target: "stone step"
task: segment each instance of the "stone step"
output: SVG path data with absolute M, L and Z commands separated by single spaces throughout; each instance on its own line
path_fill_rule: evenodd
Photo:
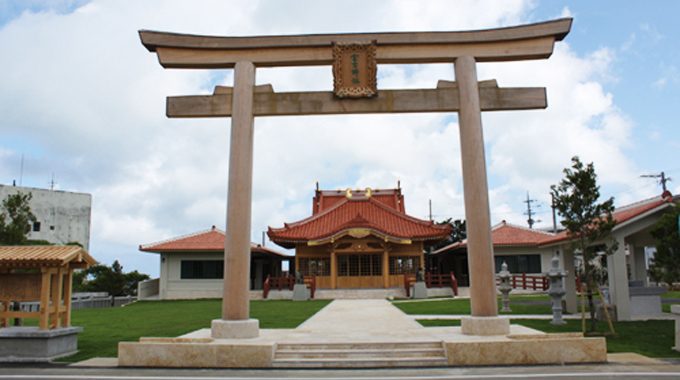
M 410 357 L 414 358 L 437 357 L 444 357 L 444 349 L 440 347 L 439 348 L 423 349 L 396 349 L 392 350 L 376 349 L 323 350 L 277 350 L 275 354 L 275 359 L 300 358 L 351 358 L 355 357 L 368 358 L 405 358 Z
M 376 342 L 372 343 L 283 343 L 277 345 L 273 366 L 277 368 L 370 368 L 393 367 L 427 367 L 446 366 L 447 362 L 442 342 Z
M 441 367 L 448 366 L 448 361 L 444 358 L 377 358 L 355 359 L 344 359 L 340 358 L 334 359 L 325 358 L 323 359 L 275 359 L 271 365 L 275 368 L 382 368 L 405 367 Z
M 428 342 L 357 342 L 329 343 L 279 343 L 277 346 L 277 350 L 295 351 L 308 350 L 320 350 L 324 349 L 339 350 L 362 349 L 387 350 L 402 349 L 442 349 L 443 347 L 441 342 L 435 342 L 432 341 Z

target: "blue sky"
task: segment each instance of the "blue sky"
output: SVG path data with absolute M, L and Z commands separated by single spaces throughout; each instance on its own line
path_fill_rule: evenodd
M 385 31 L 449 31 L 483 29 L 574 17 L 572 30 L 549 60 L 478 65 L 479 79 L 497 79 L 501 87 L 547 87 L 548 110 L 486 113 L 483 118 L 493 224 L 502 220 L 526 226 L 526 192 L 537 200 L 539 227 L 550 227 L 549 188 L 560 180 L 573 155 L 595 164 L 604 197 L 614 196 L 619 206 L 660 194 L 661 185 L 640 175 L 664 173 L 675 180 L 667 185 L 674 194 L 680 192 L 680 134 L 675 116 L 680 90 L 677 14 L 680 3 L 673 1 L 624 1 L 570 2 L 514 0 L 446 1 L 370 1 L 318 2 L 180 0 L 0 1 L 0 184 L 19 182 L 21 162 L 24 156 L 23 186 L 48 188 L 53 172 L 59 189 L 93 194 L 91 254 L 108 265 L 117 259 L 128 269 L 158 275 L 158 256 L 138 252 L 138 245 L 224 225 L 227 185 L 229 119 L 165 119 L 165 96 L 210 93 L 215 85 L 231 85 L 232 71 L 164 70 L 140 42 L 137 31 L 143 29 L 210 35 L 259 35 Z M 431 199 L 435 219 L 464 217 L 456 115 L 390 115 L 262 118 L 257 120 L 253 209 L 253 241 L 260 241 L 262 231 L 309 216 L 316 179 L 323 189 L 392 187 L 401 179 L 408 214 L 426 219 Z M 434 88 L 438 79 L 454 80 L 452 66 L 451 65 L 379 66 L 379 88 Z M 259 69 L 257 84 L 272 83 L 276 91 L 329 90 L 333 85 L 329 67 L 293 69 Z

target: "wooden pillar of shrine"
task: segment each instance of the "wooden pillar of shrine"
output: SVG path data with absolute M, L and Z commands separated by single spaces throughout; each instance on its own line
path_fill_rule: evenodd
M 223 306 L 221 320 L 214 320 L 212 324 L 212 336 L 216 338 L 242 338 L 257 337 L 259 333 L 259 324 L 257 320 L 249 318 L 249 292 L 252 192 L 254 135 L 253 96 L 255 81 L 255 67 L 253 62 L 236 62 L 234 73 L 233 112 L 231 126 L 227 220 L 226 229 Z
M 389 266 L 389 252 L 388 248 L 386 244 L 384 244 L 383 247 L 382 264 L 383 270 L 384 288 L 387 288 L 386 289 L 390 287 Z
M 335 249 L 335 244 L 331 244 L 330 250 L 331 280 L 331 289 L 336 289 L 337 287 L 338 266 L 337 263 L 337 255 Z
M 484 145 L 478 84 L 475 59 L 470 56 L 463 56 L 455 60 L 455 76 L 458 83 L 460 100 L 459 123 L 465 207 L 467 230 L 468 261 L 470 277 L 471 316 L 461 323 L 463 332 L 467 334 L 480 335 L 506 334 L 510 331 L 508 318 L 480 319 L 474 317 L 498 317 L 498 312 L 490 215 Z

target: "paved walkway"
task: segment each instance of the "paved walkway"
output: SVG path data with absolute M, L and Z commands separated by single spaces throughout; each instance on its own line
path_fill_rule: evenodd
M 423 327 L 411 316 L 407 315 L 384 299 L 340 299 L 332 302 L 295 329 L 260 329 L 260 337 L 246 340 L 253 343 L 274 341 L 279 343 L 360 342 L 421 342 L 460 341 L 464 340 L 475 341 L 497 340 L 497 337 L 463 335 L 459 326 L 443 327 Z M 520 325 L 512 325 L 510 333 L 514 335 L 519 334 L 543 334 L 540 332 Z M 182 336 L 186 338 L 210 338 L 210 329 L 204 329 Z

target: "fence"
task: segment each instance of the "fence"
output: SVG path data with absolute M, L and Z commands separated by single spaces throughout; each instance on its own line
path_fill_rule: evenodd
M 513 275 L 510 280 L 513 289 L 536 290 L 541 290 L 546 291 L 549 287 L 549 279 L 541 275 L 528 275 L 524 273 L 520 275 Z M 496 279 L 496 286 L 500 285 L 500 279 Z
M 295 278 L 292 274 L 286 277 L 272 277 L 268 275 L 264 283 L 263 290 L 263 298 L 266 300 L 268 295 L 271 290 L 293 290 L 295 283 Z M 303 283 L 307 285 L 308 288 L 310 288 L 310 295 L 313 300 L 316 288 L 316 274 L 311 276 L 303 276 Z
M 452 271 L 450 274 L 424 274 L 424 281 L 427 288 L 431 288 L 436 287 L 442 288 L 445 286 L 450 286 L 452 289 L 455 296 L 458 296 L 458 283 Z M 416 275 L 410 274 L 404 274 L 404 285 L 407 297 L 410 297 L 410 289 L 412 285 L 416 282 Z
M 133 296 L 118 297 L 108 296 L 108 293 L 96 293 L 93 295 L 79 295 L 76 293 L 72 299 L 71 310 L 82 309 L 103 308 L 114 307 L 119 307 L 137 300 L 137 297 Z M 27 312 L 40 312 L 40 301 L 35 302 L 21 302 L 21 310 Z

